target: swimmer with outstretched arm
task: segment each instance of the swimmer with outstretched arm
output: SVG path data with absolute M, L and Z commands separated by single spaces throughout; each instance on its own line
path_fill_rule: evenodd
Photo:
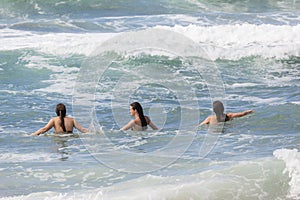
M 214 124 L 214 125 L 219 123 L 220 122 L 224 122 L 232 120 L 234 118 L 242 117 L 249 114 L 253 112 L 253 110 L 247 110 L 242 112 L 234 113 L 229 113 L 225 114 L 224 111 L 224 107 L 222 102 L 220 101 L 214 101 L 213 104 L 213 110 L 215 113 L 215 115 L 209 116 L 202 122 L 199 124 L 200 126 L 206 124 Z
M 35 132 L 31 134 L 31 136 L 43 134 L 44 133 L 51 129 L 53 126 L 54 128 L 55 134 L 64 133 L 73 133 L 73 129 L 74 127 L 81 132 L 83 132 L 84 133 L 89 131 L 89 130 L 81 126 L 74 118 L 66 116 L 66 108 L 64 104 L 61 103 L 56 105 L 56 111 L 57 117 L 54 117 L 50 119 L 47 125 L 41 128 Z
M 122 128 L 120 129 L 123 131 L 130 129 L 134 131 L 142 131 L 146 130 L 148 125 L 154 130 L 158 130 L 158 129 L 152 122 L 149 117 L 143 115 L 143 109 L 140 103 L 136 102 L 130 104 L 130 115 L 136 118 L 132 120 L 126 125 Z

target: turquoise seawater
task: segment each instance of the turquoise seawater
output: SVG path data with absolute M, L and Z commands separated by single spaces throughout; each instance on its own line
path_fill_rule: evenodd
M 122 1 L 89 0 L 67 1 L 60 0 L 50 1 L 35 0 L 27 1 L 16 1 L 3 0 L 0 4 L 0 190 L 0 199 L 271 199 L 300 199 L 300 119 L 300 1 L 215 1 L 189 0 Z M 76 132 L 72 135 L 56 136 L 53 130 L 38 137 L 28 135 L 43 126 L 55 115 L 55 105 L 62 102 L 67 106 L 67 114 L 76 117 L 81 124 L 94 130 L 86 134 Z M 253 109 L 254 113 L 227 123 L 217 132 L 206 126 L 200 127 L 196 125 L 212 113 L 212 101 L 221 98 L 225 105 L 226 112 L 236 112 Z M 137 100 L 143 105 L 145 113 L 159 127 L 159 131 L 131 132 L 118 131 L 131 119 L 129 113 L 129 104 Z M 193 50 L 195 44 L 200 55 Z

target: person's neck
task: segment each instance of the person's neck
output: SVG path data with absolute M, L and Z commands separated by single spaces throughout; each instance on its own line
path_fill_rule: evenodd
M 140 118 L 138 113 L 134 115 L 135 119 L 140 119 Z

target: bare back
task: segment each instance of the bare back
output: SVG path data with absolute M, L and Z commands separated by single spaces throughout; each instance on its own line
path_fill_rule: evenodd
M 147 126 L 143 127 L 142 128 L 141 120 L 138 118 L 131 120 L 129 123 L 122 128 L 120 129 L 122 130 L 126 130 L 131 129 L 135 131 L 143 131 L 147 129 Z M 152 122 L 149 117 L 145 116 L 145 117 L 147 124 L 148 125 L 154 130 L 158 130 L 158 129 Z
M 64 133 L 63 129 L 61 126 L 61 121 L 60 117 L 55 117 L 51 118 L 47 125 L 41 128 L 35 132 L 30 135 L 39 135 L 43 133 L 44 133 L 52 128 L 54 128 L 56 134 L 60 133 Z M 64 117 L 64 123 L 66 130 L 66 132 L 71 133 L 73 132 L 73 129 L 74 127 L 81 132 L 86 133 L 84 132 L 88 132 L 88 129 L 85 128 L 80 125 L 74 118 L 70 117 Z
M 84 132 L 88 132 L 88 129 L 85 128 L 80 125 L 74 118 L 65 116 L 67 117 L 64 118 L 64 123 L 66 130 L 66 132 L 71 133 L 73 132 L 73 129 L 74 127 L 81 132 L 86 133 Z M 60 117 L 55 117 L 51 119 L 54 121 L 54 125 L 55 133 L 60 133 L 64 132 L 61 126 L 61 121 Z
M 74 119 L 70 117 L 65 117 L 64 119 L 65 129 L 66 127 L 66 132 L 71 133 L 73 132 L 73 127 L 75 126 L 74 123 Z M 62 133 L 64 132 L 62 127 L 61 126 L 61 121 L 60 117 L 55 117 L 53 118 L 52 118 L 54 123 L 54 127 L 55 133 Z

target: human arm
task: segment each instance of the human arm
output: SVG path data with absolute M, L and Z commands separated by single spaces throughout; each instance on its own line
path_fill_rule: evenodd
M 198 125 L 201 126 L 205 124 L 209 124 L 211 120 L 211 116 L 208 117 L 203 121 Z
M 235 113 L 227 113 L 227 116 L 232 119 L 233 118 L 243 117 L 244 116 L 249 114 L 253 112 L 253 110 L 246 110 L 246 111 Z
M 83 133 L 85 133 L 89 131 L 88 129 L 83 127 L 74 119 L 73 121 L 74 123 L 74 127 L 78 130 Z
M 148 125 L 154 130 L 158 130 L 158 128 L 156 126 L 156 124 L 155 126 L 153 122 L 152 124 L 152 122 L 148 116 L 145 116 L 145 117 L 147 124 Z
M 120 130 L 124 131 L 129 129 L 134 126 L 135 122 L 136 121 L 132 120 L 130 122 L 120 129 Z
M 39 135 L 44 133 L 51 129 L 54 125 L 54 120 L 52 119 L 50 119 L 47 125 L 41 128 L 35 132 L 30 135 L 32 136 Z
M 153 124 L 151 120 L 148 124 L 153 130 L 158 130 L 158 127 L 157 129 L 156 125 Z

